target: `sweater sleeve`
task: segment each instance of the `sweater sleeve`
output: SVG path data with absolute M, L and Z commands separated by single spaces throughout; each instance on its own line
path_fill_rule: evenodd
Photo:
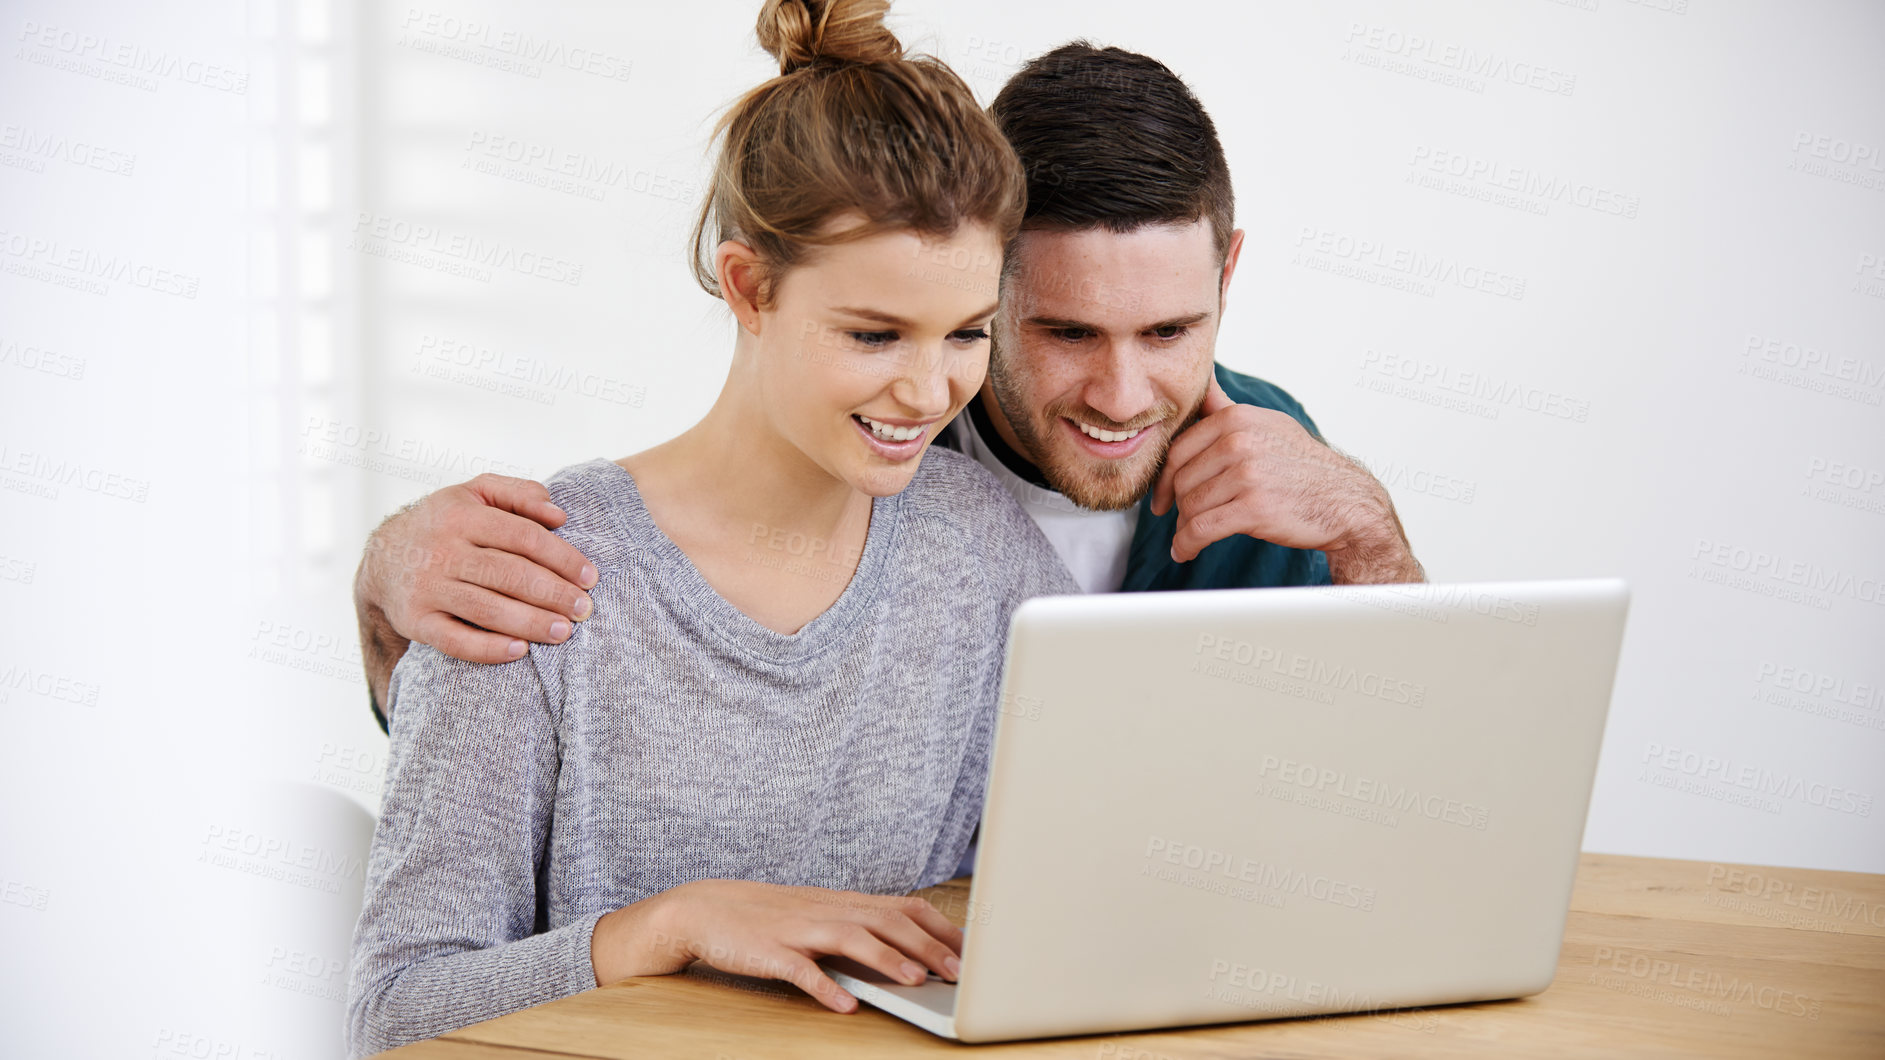
M 538 654 L 503 665 L 468 664 L 416 643 L 397 665 L 390 684 L 391 751 L 379 819 L 372 842 L 362 910 L 353 938 L 348 998 L 349 1055 L 364 1056 L 595 987 L 589 944 L 598 914 L 539 933 L 538 877 L 549 829 L 559 761 L 555 707 L 537 668 Z

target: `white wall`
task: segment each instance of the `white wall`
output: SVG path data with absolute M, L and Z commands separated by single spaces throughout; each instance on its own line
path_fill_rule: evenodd
M 716 391 L 731 333 L 682 265 L 708 116 L 770 70 L 749 34 L 754 2 L 648 6 L 412 3 L 57 4 L 28 0 L 0 17 L 0 788 L 0 1025 L 20 1055 L 314 1057 L 338 1055 L 344 964 L 386 744 L 366 711 L 346 587 L 365 533 L 396 504 L 488 467 L 541 476 L 576 460 L 634 452 L 691 423 Z M 1294 391 L 1333 440 L 1382 475 L 1435 579 L 1625 575 L 1636 596 L 1585 845 L 1596 851 L 1885 872 L 1885 620 L 1885 9 L 1859 0 L 1790 6 L 1674 0 L 1422 5 L 1169 3 L 1151 20 L 1143 4 L 1030 5 L 898 0 L 903 39 L 945 56 L 987 97 L 1024 59 L 1077 34 L 1155 54 L 1192 82 L 1220 125 L 1249 233 L 1219 358 Z M 547 261 L 548 278 L 499 266 L 472 278 L 443 271 L 467 240 Z M 586 69 L 505 52 L 519 37 L 557 54 L 589 48 Z M 113 1006 L 80 1000 L 110 982 Z

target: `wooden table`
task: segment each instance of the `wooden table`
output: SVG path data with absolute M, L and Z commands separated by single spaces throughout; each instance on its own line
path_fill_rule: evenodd
M 833 1014 L 792 987 L 758 992 L 691 975 L 633 978 L 486 1022 L 382 1055 L 403 1060 L 541 1060 L 583 1058 L 693 1057 L 734 1060 L 942 1055 L 1072 1057 L 1107 1060 L 1255 1057 L 1530 1057 L 1885 1058 L 1885 876 L 1588 854 L 1581 861 L 1557 977 L 1546 992 L 1527 999 L 1392 1012 L 974 1046 L 945 1041 L 865 1005 L 851 1015 Z M 966 879 L 923 891 L 958 922 L 966 908 Z

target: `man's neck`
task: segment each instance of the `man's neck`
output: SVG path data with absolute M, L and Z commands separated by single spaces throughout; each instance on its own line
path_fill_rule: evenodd
M 1031 484 L 1046 489 L 1052 489 L 1037 465 L 1024 452 L 1019 440 L 993 394 L 992 385 L 987 382 L 966 411 L 977 434 L 1002 465 L 1018 477 Z
M 1033 461 L 1026 456 L 1024 448 L 1019 440 L 994 393 L 992 378 L 986 378 L 978 394 L 978 402 L 988 422 L 993 425 L 997 434 L 1017 456 L 1027 461 L 1030 466 L 1035 466 Z

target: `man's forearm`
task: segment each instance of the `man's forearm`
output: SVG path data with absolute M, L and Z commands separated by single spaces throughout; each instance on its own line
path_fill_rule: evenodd
M 1338 585 L 1357 585 L 1425 582 L 1424 570 L 1409 550 L 1371 552 L 1350 548 L 1327 553 L 1332 583 Z
M 1425 582 L 1424 570 L 1414 555 L 1391 501 L 1384 496 L 1385 515 L 1373 532 L 1341 547 L 1326 551 L 1333 583 L 1337 585 L 1354 585 Z

